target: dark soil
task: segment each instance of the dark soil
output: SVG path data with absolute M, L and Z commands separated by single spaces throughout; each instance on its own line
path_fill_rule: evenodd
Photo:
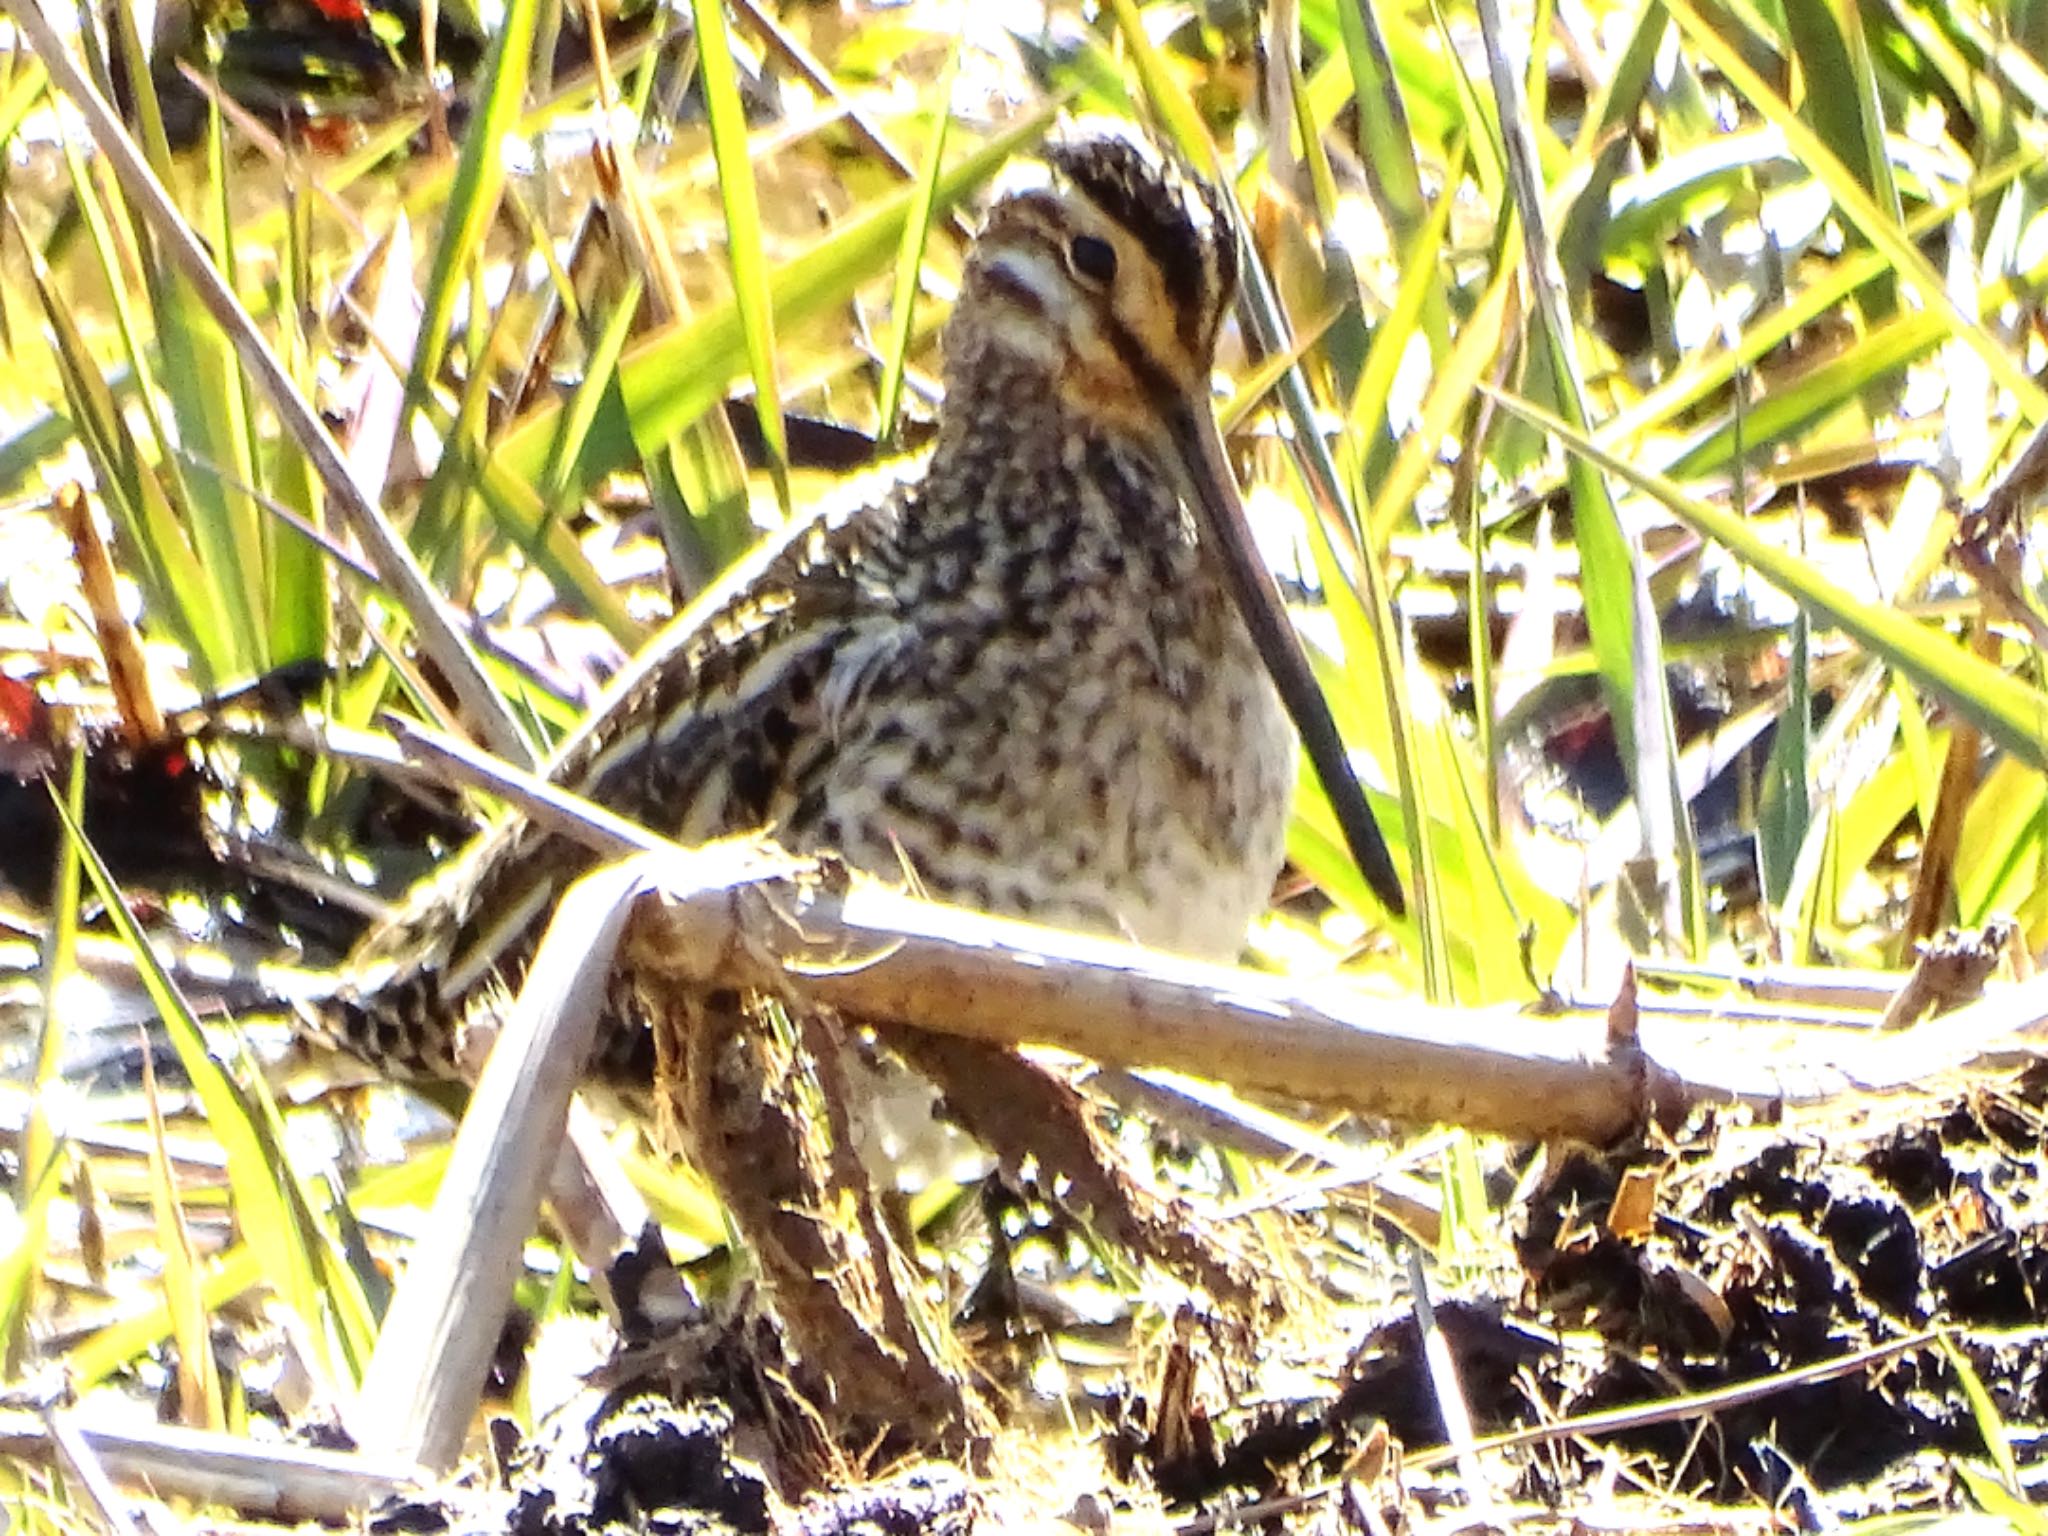
M 2043 1114 L 2048 1067 L 1810 1124 L 1774 1126 L 1705 1115 L 1672 1142 L 1622 1155 L 1562 1154 L 1515 1214 L 1514 1269 L 1444 1287 L 1432 1309 L 1480 1436 L 1757 1383 L 1891 1344 L 1905 1348 L 1827 1379 L 1806 1379 L 1735 1402 L 1507 1452 L 1519 1476 L 1493 1492 L 1560 1512 L 1583 1508 L 1616 1456 L 1641 1486 L 1732 1510 L 1814 1519 L 1960 1504 L 1946 1459 L 1988 1459 L 1962 1368 L 1981 1383 L 2023 1469 L 2042 1460 L 2048 1372 L 2038 1300 L 2048 1279 Z M 1443 1443 L 1442 1412 L 1413 1305 L 1396 1301 L 1374 1320 L 1309 1295 L 1259 1323 L 1184 1306 L 1160 1351 L 1135 1345 L 1157 1333 L 1157 1314 L 1129 1313 L 1125 1367 L 1068 1397 L 1080 1428 L 1095 1440 L 1103 1505 L 1156 1510 L 1172 1522 L 1307 1493 L 1306 1511 L 1336 1490 L 1359 1499 L 1358 1472 L 1390 1435 L 1417 1470 L 1382 1485 L 1383 1513 L 1396 1522 L 1472 1496 L 1444 1458 L 1418 1454 Z M 841 1447 L 843 1482 L 784 1502 L 789 1404 L 759 1386 L 786 1377 L 788 1362 L 741 1359 L 776 1338 L 757 1323 L 727 1336 L 723 1390 L 703 1380 L 627 1385 L 519 1450 L 487 1524 L 526 1536 L 588 1531 L 965 1531 L 979 1519 L 1008 1526 L 1019 1503 L 1076 1519 L 1066 1500 L 987 1471 L 1015 1461 L 983 1443 L 968 1462 L 898 1457 L 878 1480 L 856 1472 L 862 1447 Z M 1015 1352 L 1046 1315 L 989 1317 L 990 1297 L 1021 1293 L 983 1278 L 972 1289 L 981 1346 Z M 1014 1387 L 989 1398 L 997 1441 L 1059 1422 Z M 1616 1194 L 1646 1176 L 1656 1183 L 1647 1223 L 1614 1220 Z M 1267 1385 L 1281 1362 L 1321 1377 L 1321 1390 L 1274 1393 Z M 981 1201 L 980 1213 L 1014 1221 L 1030 1200 Z M 1014 1264 L 1029 1237 L 987 1247 Z M 476 1512 L 450 1507 L 438 1517 L 474 1529 Z M 1013 1373 L 989 1353 L 980 1381 Z M 1067 1234 L 1062 1217 L 1039 1205 L 1048 1232 Z

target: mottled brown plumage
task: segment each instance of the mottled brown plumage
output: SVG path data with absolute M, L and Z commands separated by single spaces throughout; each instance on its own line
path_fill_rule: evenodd
M 1206 399 L 1217 333 L 1236 290 L 1235 240 L 1215 192 L 1123 138 L 1088 137 L 1050 151 L 1051 183 L 999 201 L 969 261 L 946 337 L 946 396 L 937 444 L 923 478 L 878 505 L 803 525 L 657 642 L 559 755 L 553 776 L 587 797 L 687 843 L 763 826 L 796 851 L 828 850 L 877 876 L 913 875 L 938 898 L 1215 958 L 1234 954 L 1278 871 L 1293 776 L 1293 734 L 1240 611 L 1201 492 L 1222 470 Z M 488 835 L 354 958 L 355 1000 L 340 1023 L 345 1044 L 389 1067 L 439 1076 L 455 1070 L 454 1025 L 477 988 L 520 966 L 558 891 L 590 858 L 561 838 L 516 820 Z M 602 1055 L 616 1066 L 644 1056 L 631 1038 L 613 1038 Z

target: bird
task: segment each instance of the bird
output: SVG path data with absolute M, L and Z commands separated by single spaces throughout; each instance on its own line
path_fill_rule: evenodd
M 858 872 L 916 884 L 934 899 L 1207 959 L 1234 959 L 1282 867 L 1299 737 L 1323 779 L 1362 871 L 1389 912 L 1402 910 L 1401 883 L 1251 535 L 1211 405 L 1216 347 L 1239 290 L 1239 235 L 1223 193 L 1142 134 L 1090 126 L 1055 134 L 1021 182 L 996 200 L 968 254 L 942 341 L 944 394 L 924 471 L 869 505 L 818 511 L 772 539 L 650 643 L 558 750 L 547 771 L 555 782 L 685 845 L 760 830 L 794 853 L 830 853 Z M 460 1077 L 465 1019 L 516 980 L 560 891 L 596 858 L 557 832 L 515 815 L 490 828 L 357 945 L 325 1029 L 336 1044 L 401 1077 Z M 592 1072 L 646 1072 L 645 1027 L 608 1018 Z

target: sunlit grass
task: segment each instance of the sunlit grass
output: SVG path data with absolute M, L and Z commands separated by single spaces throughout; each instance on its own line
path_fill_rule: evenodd
M 1304 902 L 1292 947 L 1451 1003 L 1526 1002 L 1636 948 L 1748 960 L 1894 956 L 1913 872 L 1896 855 L 1935 816 L 1956 721 L 1981 729 L 1996 754 L 1967 806 L 1944 920 L 2018 912 L 2031 948 L 2048 925 L 2042 809 L 2048 701 L 2026 632 L 1945 575 L 1951 521 L 2048 411 L 2030 319 L 2044 280 L 2042 71 L 1996 26 L 1915 8 L 1593 7 L 1593 30 L 1519 61 L 1522 111 L 1484 68 L 1471 11 L 1304 2 L 1287 122 L 1269 123 L 1247 33 L 1128 0 L 1062 22 L 1034 80 L 983 39 L 899 17 L 912 73 L 882 80 L 860 39 L 784 16 L 812 53 L 764 108 L 746 65 L 789 49 L 716 0 L 692 7 L 708 58 L 672 38 L 619 54 L 619 75 L 534 88 L 539 5 L 515 0 L 468 92 L 460 150 L 437 156 L 416 101 L 323 160 L 295 136 L 262 171 L 232 118 L 209 112 L 198 144 L 173 151 L 143 90 L 134 137 L 296 384 L 459 617 L 491 570 L 539 573 L 552 595 L 519 617 L 595 626 L 618 653 L 804 499 L 792 425 L 814 417 L 885 437 L 907 434 L 957 260 L 943 230 L 1066 105 L 1134 114 L 1233 191 L 1253 264 L 1229 362 L 1256 401 L 1237 436 L 1256 501 L 1298 521 L 1321 678 L 1411 886 L 1407 919 L 1383 919 L 1307 775 L 1288 844 L 1296 865 L 1345 920 Z M 87 137 L 27 138 L 49 104 L 43 68 L 24 56 L 0 93 L 0 135 L 46 169 L 73 238 L 48 262 L 17 227 L 0 281 L 11 354 L 0 493 L 36 495 L 46 473 L 81 478 L 113 534 L 145 636 L 175 646 L 200 691 L 313 657 L 338 667 L 323 703 L 337 722 L 367 726 L 390 706 L 475 726 L 416 665 L 407 603 L 332 565 L 272 507 L 337 539 L 336 496 Z M 174 1337 L 189 1357 L 211 1311 L 259 1287 L 286 1312 L 331 1384 L 350 1386 L 375 1330 L 376 1285 L 348 1244 L 349 1205 L 378 1189 L 290 1165 L 288 1116 L 151 964 L 142 968 L 225 1162 L 236 1231 L 220 1252 L 199 1254 L 173 1158 L 160 1150 L 150 1191 L 164 1286 L 71 1346 L 66 1361 L 90 1387 Z M 1740 765 L 1747 833 L 1763 826 L 1762 895 L 1731 900 L 1702 874 L 1692 825 L 1700 791 L 1670 706 L 1681 673 L 1748 690 L 1728 711 L 1778 742 Z M 1655 870 L 1637 891 L 1588 807 L 1538 827 L 1543 725 L 1564 703 L 1620 721 L 1621 824 L 1647 829 Z M 24 1134 L 17 1245 L 0 1271 L 0 1326 L 17 1362 L 32 1332 L 54 1210 L 91 1205 L 60 1136 L 42 1119 Z M 1761 507 L 1833 488 L 1817 461 L 1884 469 L 1904 454 L 1928 514 L 1907 540 L 1904 492 L 1848 544 L 1857 587 Z M 535 756 L 566 731 L 583 678 L 540 646 L 507 648 L 469 657 Z M 252 754 L 278 801 L 346 839 L 347 772 Z M 1739 565 L 1800 610 L 1750 623 L 1721 592 L 1712 636 L 1671 633 L 1706 582 Z M 52 976 L 81 911 L 74 857 L 121 931 L 134 929 L 105 866 L 76 844 L 54 888 Z M 1452 1252 L 1489 1220 L 1468 1148 L 1444 1164 Z M 645 1168 L 660 1216 L 713 1247 L 721 1238 L 699 1190 Z M 1625 283 L 1639 335 L 1599 323 L 1594 277 Z M 1646 533 L 1698 536 L 1678 569 L 1653 568 Z M 736 400 L 764 446 L 750 470 L 724 407 Z M 391 387 L 351 416 L 367 353 Z M 635 538 L 661 548 L 619 577 Z

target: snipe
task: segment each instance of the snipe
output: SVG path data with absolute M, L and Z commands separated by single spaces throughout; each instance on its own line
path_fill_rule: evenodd
M 1350 778 L 1332 779 L 1337 736 L 1250 539 L 1209 401 L 1214 346 L 1238 285 L 1237 237 L 1216 190 L 1126 138 L 1091 134 L 1049 148 L 1047 183 L 998 202 L 970 257 L 946 335 L 945 399 L 938 441 L 923 478 L 876 506 L 798 526 L 652 645 L 558 756 L 552 776 L 591 799 L 686 843 L 763 827 L 795 851 L 833 850 L 855 868 L 891 878 L 907 867 L 939 899 L 1213 958 L 1234 955 L 1279 870 L 1294 773 L 1291 713 L 1343 813 L 1354 854 L 1383 902 L 1398 911 L 1401 892 L 1384 844 Z M 344 1045 L 386 1067 L 429 1076 L 453 1072 L 464 1004 L 481 984 L 521 965 L 558 892 L 590 859 L 560 837 L 518 820 L 490 833 L 354 956 L 355 999 L 340 1022 Z M 601 1054 L 615 1064 L 643 1054 L 617 1038 Z

